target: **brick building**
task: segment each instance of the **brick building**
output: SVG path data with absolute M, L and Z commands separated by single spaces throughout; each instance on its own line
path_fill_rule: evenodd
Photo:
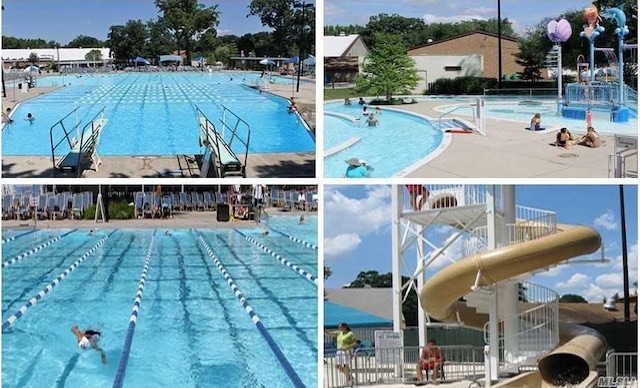
M 421 76 L 428 75 L 428 79 L 422 81 L 432 82 L 439 78 L 454 78 L 460 76 L 476 76 L 498 78 L 498 35 L 481 31 L 470 32 L 409 49 L 407 53 L 413 58 Z M 514 54 L 520 52 L 516 39 L 502 35 L 502 74 L 513 74 L 523 70 L 515 61 Z

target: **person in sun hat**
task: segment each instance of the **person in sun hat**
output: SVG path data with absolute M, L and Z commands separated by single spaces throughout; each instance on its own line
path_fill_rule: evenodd
M 344 161 L 350 166 L 348 166 L 345 174 L 347 178 L 365 178 L 370 176 L 370 172 L 374 169 L 367 165 L 365 160 L 356 158 L 352 158 Z
M 101 355 L 101 359 L 103 364 L 107 364 L 107 359 L 106 354 L 102 348 L 97 344 L 101 336 L 101 332 L 95 330 L 89 329 L 84 331 L 79 330 L 77 325 L 73 325 L 71 329 L 77 339 L 79 348 L 85 350 L 90 347 L 96 350 Z

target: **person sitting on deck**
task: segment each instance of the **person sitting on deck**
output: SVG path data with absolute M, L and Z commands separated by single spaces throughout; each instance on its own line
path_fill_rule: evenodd
M 423 379 L 423 370 L 430 371 L 428 370 L 433 370 L 433 381 L 436 386 L 439 382 L 441 369 L 441 365 L 444 360 L 442 349 L 437 348 L 435 339 L 431 339 L 427 342 L 427 346 L 423 348 L 419 361 L 416 367 L 418 382 L 416 385 L 423 385 L 427 383 Z
M 290 104 L 288 108 L 288 113 L 290 114 L 295 113 L 297 109 L 295 101 L 294 101 L 292 97 Z
M 558 146 L 562 147 L 567 148 L 573 145 L 573 138 L 571 134 L 567 129 L 568 128 L 563 127 L 557 135 L 555 145 Z
M 77 325 L 73 325 L 71 330 L 77 338 L 78 345 L 81 349 L 85 350 L 90 347 L 96 350 L 101 355 L 101 359 L 103 364 L 107 364 L 107 359 L 106 354 L 102 348 L 97 344 L 101 336 L 101 332 L 89 329 L 84 331 L 79 330 Z
M 15 121 L 9 117 L 12 110 L 10 107 L 8 107 L 5 112 L 2 113 L 2 123 L 9 124 L 11 124 Z
M 587 133 L 575 144 L 582 145 L 592 148 L 598 148 L 601 144 L 600 137 L 596 130 L 591 126 L 587 128 Z
M 541 117 L 540 113 L 536 113 L 531 120 L 529 129 L 533 131 L 537 131 L 542 129 L 544 129 L 540 127 L 541 121 Z

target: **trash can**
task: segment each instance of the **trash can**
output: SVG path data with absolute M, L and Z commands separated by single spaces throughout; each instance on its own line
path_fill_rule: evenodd
M 22 88 L 22 83 L 18 83 L 18 89 L 21 90 Z

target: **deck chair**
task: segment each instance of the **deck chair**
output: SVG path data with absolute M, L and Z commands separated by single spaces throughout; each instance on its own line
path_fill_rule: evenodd
M 172 216 L 172 196 L 169 194 L 164 194 L 162 197 L 161 203 L 162 215 L 163 218 L 171 218 Z
M 191 206 L 194 211 L 198 211 L 199 209 L 198 193 L 197 192 L 193 192 L 189 195 L 191 195 Z
M 83 204 L 84 200 L 84 196 L 81 194 L 74 194 L 72 197 L 72 205 L 71 218 L 74 219 L 82 219 L 83 217 L 84 209 Z
M 214 209 L 215 205 L 215 202 L 213 196 L 211 192 L 204 192 L 203 195 L 203 200 L 205 208 L 205 210 L 209 211 Z
M 146 218 L 152 218 L 153 216 L 153 193 L 149 192 L 150 193 L 144 193 L 143 210 L 143 217 Z
M 4 195 L 2 198 L 2 219 L 5 220 L 11 219 L 13 215 L 12 214 L 12 206 L 11 195 Z
M 39 219 L 43 219 L 45 217 L 46 209 L 46 195 L 40 194 L 38 200 L 38 204 L 36 208 Z
M 193 210 L 193 208 L 191 200 L 191 196 L 189 193 L 183 192 L 181 193 L 180 194 L 180 199 L 183 211 L 192 210 Z
M 59 218 L 60 209 L 57 203 L 57 197 L 56 195 L 52 193 L 48 193 L 47 196 L 45 211 L 49 219 L 54 220 Z
M 144 200 L 144 193 L 142 192 L 136 192 L 134 195 L 134 214 L 136 218 L 143 218 L 144 214 L 143 210 Z
M 181 211 L 180 196 L 178 193 L 173 193 L 172 195 L 171 193 L 172 201 L 172 211 Z
M 312 211 L 317 210 L 318 207 L 317 200 L 314 200 L 314 193 L 312 192 L 306 192 L 305 194 L 307 210 Z

